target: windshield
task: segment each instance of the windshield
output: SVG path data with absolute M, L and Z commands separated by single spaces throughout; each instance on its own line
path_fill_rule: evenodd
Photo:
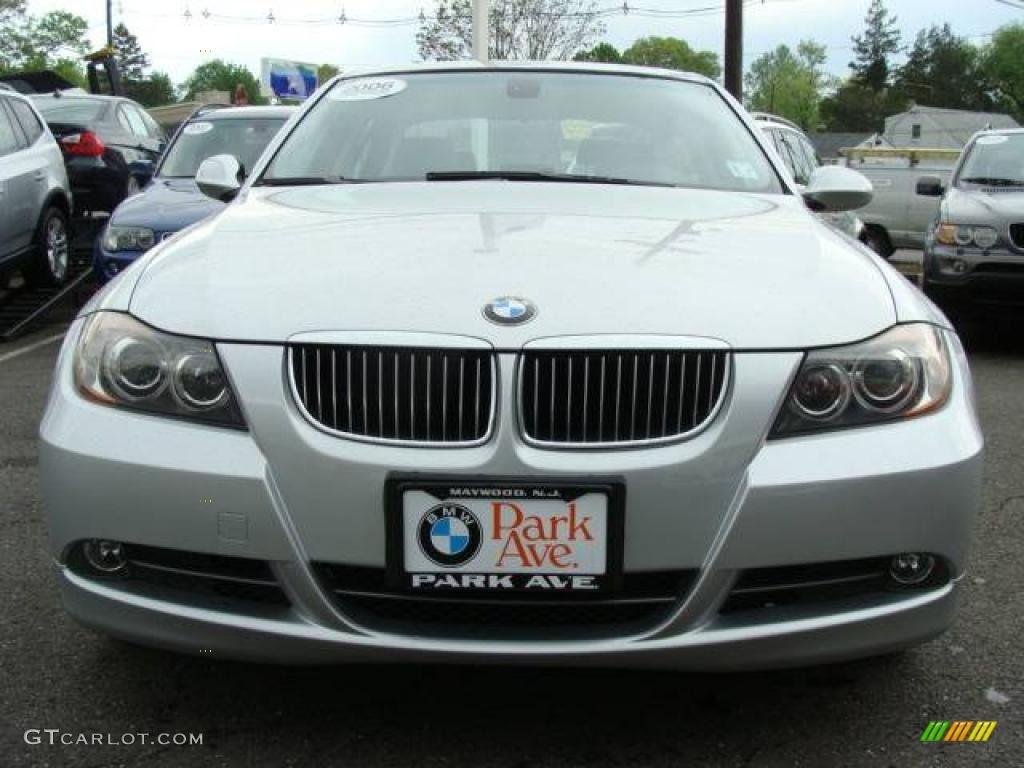
M 158 176 L 166 178 L 194 178 L 202 161 L 212 156 L 220 154 L 231 154 L 237 158 L 245 171 L 250 170 L 266 146 L 285 122 L 284 118 L 224 118 L 209 120 L 198 120 L 186 124 L 168 149 Z
M 707 85 L 662 78 L 578 73 L 489 71 L 408 74 L 339 80 L 287 137 L 259 183 L 269 184 L 423 180 L 450 181 L 472 178 L 502 178 L 529 181 L 585 181 L 683 186 L 742 191 L 781 192 L 777 175 L 750 132 L 717 92 Z
M 995 134 L 980 136 L 970 147 L 958 175 L 958 184 L 990 186 L 1024 186 L 1024 133 L 1018 134 Z
M 108 103 L 100 100 L 63 97 L 57 98 L 51 96 L 45 98 L 33 99 L 33 103 L 44 117 L 48 123 L 91 123 L 99 120 Z

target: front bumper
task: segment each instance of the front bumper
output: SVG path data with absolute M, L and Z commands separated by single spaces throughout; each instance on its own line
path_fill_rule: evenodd
M 41 431 L 41 466 L 54 554 L 66 606 L 82 623 L 131 640 L 182 651 L 274 662 L 421 660 L 474 663 L 487 661 L 712 669 L 733 669 L 823 662 L 882 653 L 924 641 L 942 631 L 954 619 L 956 582 L 962 576 L 981 479 L 982 446 L 965 361 L 958 355 L 952 400 L 936 414 L 896 424 L 764 443 L 777 404 L 764 399 L 765 386 L 783 389 L 802 357 L 794 353 L 737 354 L 728 405 L 710 428 L 688 442 L 642 450 L 579 453 L 536 449 L 523 443 L 516 433 L 510 388 L 503 388 L 497 436 L 485 446 L 443 451 L 359 444 L 325 435 L 304 421 L 291 402 L 284 377 L 265 374 L 283 367 L 279 346 L 219 345 L 252 431 L 244 433 L 135 414 L 86 402 L 73 391 L 68 348 L 63 352 Z M 441 636 L 369 624 L 333 602 L 311 564 L 329 562 L 372 568 L 385 566 L 383 487 L 391 473 L 414 471 L 431 474 L 545 478 L 616 475 L 627 485 L 625 572 L 690 569 L 697 575 L 657 625 L 593 638 L 562 636 L 520 639 L 494 632 L 468 637 Z M 117 583 L 88 579 L 68 566 L 68 551 L 76 542 L 94 538 L 266 561 L 288 600 L 287 607 L 255 610 L 121 588 Z M 935 553 L 948 567 L 951 580 L 927 592 L 884 591 L 822 603 L 728 613 L 722 610 L 741 574 L 751 569 L 880 557 L 906 551 Z M 513 375 L 515 360 L 503 354 L 499 364 L 503 382 Z
M 1024 306 L 1024 254 L 1005 246 L 987 251 L 938 244 L 932 241 L 925 248 L 923 284 L 926 294 L 941 306 L 949 308 L 976 306 L 1018 308 Z M 957 262 L 962 272 L 956 272 L 950 267 L 942 268 L 941 264 L 951 264 Z

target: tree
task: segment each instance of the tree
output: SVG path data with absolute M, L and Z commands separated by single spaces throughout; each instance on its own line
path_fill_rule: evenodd
M 746 87 L 750 109 L 764 111 L 793 120 L 806 130 L 816 130 L 820 123 L 820 106 L 824 90 L 832 84 L 832 80 L 824 70 L 826 55 L 825 47 L 809 40 L 801 41 L 795 53 L 786 45 L 780 45 L 773 51 L 761 55 L 752 64 L 746 76 Z
M 321 85 L 340 72 L 339 67 L 328 63 L 322 63 L 317 68 L 318 81 Z
M 248 93 L 250 105 L 266 104 L 267 100 L 261 95 L 258 80 L 246 67 L 226 62 L 218 58 L 199 65 L 182 86 L 186 100 L 193 100 L 197 93 L 205 91 L 225 91 L 233 95 L 238 84 L 242 84 Z
M 884 89 L 889 83 L 891 69 L 890 58 L 901 50 L 900 34 L 897 25 L 897 18 L 890 15 L 882 0 L 873 0 L 865 18 L 865 29 L 863 34 L 852 37 L 855 59 L 850 65 L 856 79 L 877 93 Z
M 522 60 L 569 59 L 576 52 L 587 47 L 605 31 L 596 2 L 592 0 L 492 0 L 489 16 L 489 57 L 498 60 Z M 471 0 L 437 0 L 433 18 L 423 18 L 416 36 L 419 55 L 425 60 L 452 60 L 468 58 L 472 47 L 472 15 Z
M 710 51 L 698 51 L 691 48 L 687 42 L 679 38 L 650 36 L 637 40 L 622 53 L 621 61 L 624 63 L 700 73 L 712 78 L 717 78 L 722 74 L 717 53 Z
M 615 46 L 607 42 L 602 42 L 587 50 L 582 50 L 576 53 L 573 57 L 573 61 L 590 62 L 617 63 L 622 62 L 622 55 Z
M 820 114 L 826 130 L 833 132 L 855 132 L 872 133 L 884 131 L 884 118 L 903 111 L 907 108 L 907 103 L 898 92 L 888 89 L 877 92 L 855 78 L 851 78 L 840 85 L 832 95 L 823 99 L 820 105 Z
M 988 111 L 996 105 L 983 68 L 981 52 L 965 38 L 955 36 L 948 23 L 941 26 L 934 25 L 929 29 L 920 31 L 904 65 L 896 71 L 893 88 L 906 99 L 934 107 Z
M 983 54 L 983 68 L 993 87 L 997 97 L 1002 100 L 1019 121 L 1024 121 L 1024 22 L 1004 26 L 998 29 Z
M 0 0 L 0 72 L 8 72 L 52 68 L 63 60 L 68 61 L 82 56 L 89 50 L 89 43 L 85 36 L 89 26 L 85 19 L 65 11 L 53 11 L 37 17 L 27 13 L 25 2 L 21 0 Z
M 126 95 L 146 107 L 158 106 L 175 103 L 177 100 L 174 86 L 169 76 L 162 72 L 154 72 L 139 80 L 130 80 L 123 83 Z
M 127 81 L 139 81 L 145 77 L 145 71 L 149 66 L 149 58 L 142 50 L 136 36 L 129 31 L 123 22 L 117 25 L 113 31 L 113 45 L 122 78 Z

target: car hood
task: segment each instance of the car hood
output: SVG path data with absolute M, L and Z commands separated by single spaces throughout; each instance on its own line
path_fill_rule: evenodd
M 482 337 L 501 349 L 515 347 L 538 337 L 597 334 L 665 334 L 713 337 L 739 348 L 798 348 L 836 344 L 869 337 L 896 322 L 891 291 L 872 257 L 816 220 L 797 197 L 658 188 L 598 185 L 477 181 L 343 185 L 285 189 L 255 188 L 221 215 L 194 228 L 149 258 L 131 296 L 130 311 L 142 320 L 169 331 L 224 340 L 283 341 L 297 333 L 313 331 L 414 331 Z M 504 294 L 530 299 L 539 310 L 531 322 L 518 326 L 494 326 L 481 313 L 486 302 Z
M 998 225 L 1003 222 L 1013 222 L 1024 221 L 1024 189 L 1006 188 L 982 189 L 971 189 L 951 188 L 946 198 L 945 203 L 948 220 L 954 223 Z
M 201 193 L 193 179 L 172 179 L 156 178 L 142 192 L 123 201 L 111 217 L 111 224 L 115 226 L 127 226 L 146 227 L 158 232 L 175 232 L 223 209 L 224 204 Z

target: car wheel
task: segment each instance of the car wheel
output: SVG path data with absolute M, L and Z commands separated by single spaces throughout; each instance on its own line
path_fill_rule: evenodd
M 864 244 L 881 256 L 886 259 L 890 258 L 893 252 L 893 248 L 885 231 L 869 225 L 864 231 L 862 236 Z
M 67 281 L 70 257 L 70 239 L 67 215 L 57 207 L 50 207 L 44 212 L 36 233 L 36 254 L 24 272 L 27 283 L 36 286 L 59 286 Z

